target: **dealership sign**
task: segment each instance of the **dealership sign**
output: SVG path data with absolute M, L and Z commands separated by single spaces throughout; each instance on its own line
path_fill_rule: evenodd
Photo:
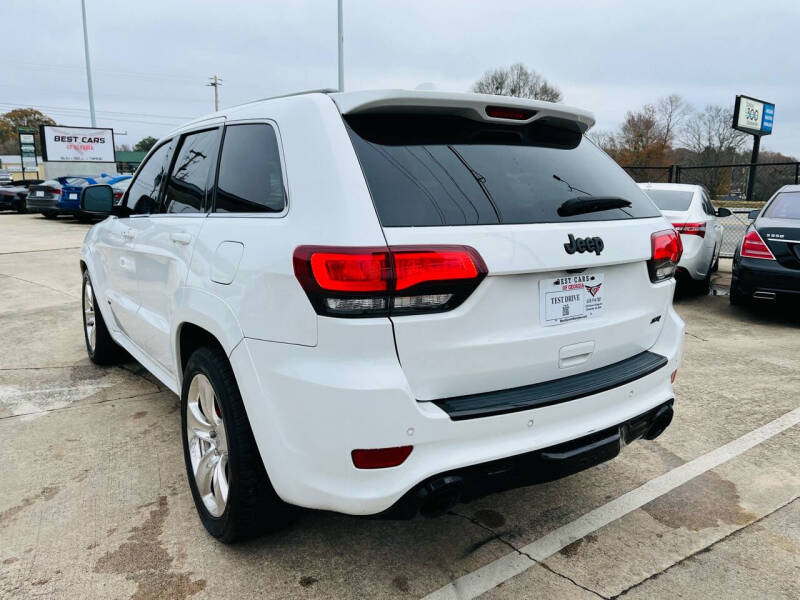
M 57 162 L 115 162 L 115 155 L 113 130 L 109 128 L 87 128 L 41 125 L 40 130 L 40 137 L 42 144 L 42 156 L 44 161 Z
M 733 124 L 733 128 L 756 136 L 767 135 L 772 133 L 773 122 L 775 107 L 773 103 L 766 102 L 745 96 L 740 95 L 736 97 L 734 111 Z
M 18 127 L 18 138 L 20 151 L 21 167 L 23 174 L 23 179 L 25 171 L 35 171 L 39 168 L 36 156 L 34 137 L 35 130 L 31 128 Z

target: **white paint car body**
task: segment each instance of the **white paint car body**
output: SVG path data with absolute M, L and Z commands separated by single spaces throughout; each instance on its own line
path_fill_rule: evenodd
M 705 189 L 698 185 L 663 183 L 644 183 L 639 185 L 647 193 L 654 192 L 651 197 L 664 215 L 673 225 L 680 234 L 683 245 L 683 253 L 678 266 L 694 280 L 701 281 L 708 277 L 719 257 L 723 236 L 723 227 L 716 217 L 716 212 Z M 681 203 L 680 210 L 661 208 L 669 206 L 671 202 Z
M 234 213 L 156 214 L 107 219 L 90 229 L 80 254 L 112 338 L 174 392 L 181 394 L 182 373 L 181 336 L 189 324 L 213 335 L 229 358 L 262 459 L 277 494 L 289 504 L 359 515 L 375 514 L 390 508 L 408 492 L 435 475 L 552 446 L 619 425 L 673 399 L 672 378 L 681 358 L 684 324 L 671 306 L 675 282 L 670 276 L 654 284 L 648 276 L 652 234 L 671 228 L 655 210 L 648 218 L 457 226 L 383 227 L 342 116 L 389 113 L 459 115 L 480 123 L 517 124 L 506 119 L 486 116 L 487 104 L 531 111 L 525 122 L 551 118 L 584 132 L 594 121 L 589 113 L 556 104 L 490 96 L 428 92 L 387 92 L 315 93 L 266 100 L 228 109 L 173 131 L 165 140 L 208 127 L 263 122 L 276 129 L 288 205 L 279 213 Z M 293 268 L 293 254 L 299 246 L 372 247 L 443 244 L 472 246 L 485 263 L 489 274 L 456 309 L 431 314 L 346 318 L 317 314 Z M 433 401 L 516 388 L 603 368 L 647 351 L 666 358 L 663 367 L 626 384 L 557 404 L 456 421 Z M 602 273 L 605 305 L 600 316 L 544 327 L 540 321 L 540 285 L 569 273 Z M 407 446 L 414 448 L 402 465 L 380 469 L 355 468 L 352 450 Z M 579 238 L 603 237 L 602 253 L 564 251 L 569 234 Z

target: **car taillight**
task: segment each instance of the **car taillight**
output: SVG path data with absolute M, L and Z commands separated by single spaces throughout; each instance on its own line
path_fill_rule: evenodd
M 58 188 L 54 188 L 50 187 L 45 190 L 50 194 L 56 194 L 60 195 L 62 192 L 62 190 Z
M 675 230 L 670 229 L 657 232 L 651 235 L 651 245 L 652 253 L 651 258 L 648 262 L 648 269 L 651 281 L 656 282 L 663 281 L 673 276 L 683 251 L 682 244 L 680 237 Z
M 459 246 L 346 247 L 300 246 L 294 251 L 293 262 L 296 276 L 318 314 L 342 317 L 362 317 L 439 312 L 455 308 L 469 296 L 487 273 L 487 269 L 479 254 L 471 247 Z
M 692 235 L 696 235 L 704 239 L 706 232 L 706 223 L 700 222 L 688 222 L 686 223 L 673 223 L 673 226 L 679 234 Z
M 776 259 L 757 231 L 754 227 L 746 233 L 742 242 L 741 252 L 740 253 L 742 257 L 772 260 Z

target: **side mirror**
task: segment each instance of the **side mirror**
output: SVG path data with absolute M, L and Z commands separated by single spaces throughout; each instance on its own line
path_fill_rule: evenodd
M 760 211 L 761 210 L 752 210 L 748 212 L 748 217 L 750 220 L 754 220 L 758 218 Z
M 716 216 L 719 217 L 728 217 L 732 215 L 732 213 L 729 209 L 722 207 L 721 207 L 716 210 Z
M 89 215 L 100 217 L 104 217 L 110 214 L 113 206 L 113 190 L 110 185 L 104 184 L 96 184 L 83 188 L 80 199 L 80 207 L 81 211 Z

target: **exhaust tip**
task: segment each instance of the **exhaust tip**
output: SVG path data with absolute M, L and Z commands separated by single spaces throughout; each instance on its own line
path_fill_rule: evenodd
M 443 477 L 434 479 L 421 487 L 418 494 L 420 501 L 419 513 L 425 517 L 435 517 L 444 514 L 460 500 L 463 486 L 463 479 L 458 476 L 445 476 Z
M 674 413 L 672 405 L 668 404 L 661 407 L 656 413 L 653 419 L 650 427 L 643 436 L 644 439 L 649 440 L 654 440 L 663 433 L 670 424 L 673 418 Z
M 760 290 L 758 290 L 753 293 L 752 297 L 755 299 L 766 300 L 773 300 L 777 297 L 775 292 Z

